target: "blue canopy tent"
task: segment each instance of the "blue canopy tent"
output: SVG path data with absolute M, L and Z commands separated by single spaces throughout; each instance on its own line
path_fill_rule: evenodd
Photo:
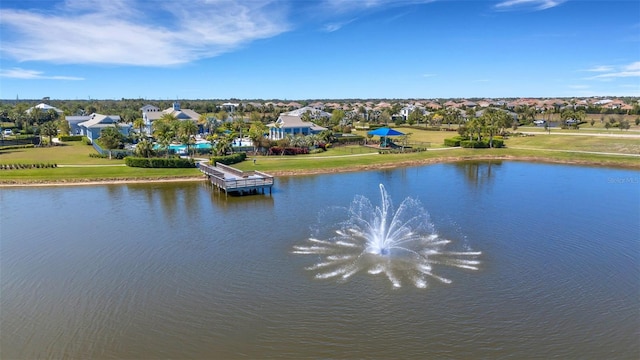
M 405 134 L 396 130 L 386 127 L 382 127 L 384 128 L 379 128 L 375 130 L 369 131 L 368 134 L 371 135 L 384 137 L 393 136 L 401 136 L 405 135 Z
M 379 128 L 368 132 L 369 135 L 378 136 L 380 136 L 380 145 L 381 147 L 385 147 L 393 145 L 391 141 L 387 139 L 387 137 L 396 136 L 404 136 L 405 134 L 396 130 L 386 127 L 382 127 L 384 128 Z

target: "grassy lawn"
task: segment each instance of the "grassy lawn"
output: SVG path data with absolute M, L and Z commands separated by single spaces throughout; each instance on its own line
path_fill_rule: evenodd
M 124 160 L 97 158 L 90 157 L 89 154 L 98 154 L 92 146 L 84 145 L 80 142 L 69 142 L 62 146 L 6 150 L 0 152 L 0 164 L 33 163 L 47 163 L 58 164 L 57 168 L 40 169 L 0 170 L 0 183 L 59 181 L 82 181 L 120 179 L 150 179 L 201 176 L 198 169 L 155 169 L 135 168 L 124 166 Z M 66 167 L 73 164 L 73 167 Z
M 277 174 L 312 173 L 363 170 L 425 164 L 438 162 L 494 158 L 576 163 L 640 169 L 640 158 L 632 156 L 640 153 L 640 141 L 636 138 L 618 138 L 612 137 L 551 135 L 543 134 L 525 137 L 513 137 L 506 141 L 507 149 L 443 149 L 442 142 L 444 138 L 455 136 L 455 132 L 424 131 L 399 128 L 402 132 L 411 133 L 410 141 L 432 143 L 428 151 L 416 153 L 379 154 L 376 149 L 359 146 L 334 147 L 325 153 L 294 156 L 264 156 L 248 157 L 247 161 L 233 166 L 243 170 L 257 170 Z M 46 169 L 0 170 L 0 183 L 49 182 L 65 182 L 99 180 L 178 178 L 202 176 L 198 169 L 153 169 L 124 167 L 124 161 L 88 157 L 96 151 L 91 147 L 75 141 L 62 146 L 0 151 L 0 164 L 25 163 L 55 163 L 59 167 Z M 629 154 L 630 156 L 580 153 L 576 151 Z
M 400 166 L 408 166 L 439 162 L 493 158 L 516 159 L 520 158 L 524 160 L 559 162 L 573 162 L 585 164 L 636 168 L 640 168 L 640 159 L 631 157 L 563 152 L 540 149 L 513 149 L 509 148 L 497 149 L 457 149 L 404 154 L 374 154 L 363 156 L 333 157 L 316 158 L 307 156 L 284 156 L 258 157 L 255 165 L 249 160 L 233 166 L 243 170 L 256 170 L 278 174 L 329 172 L 348 170 L 361 170 Z
M 134 179 L 161 179 L 170 178 L 193 177 L 201 176 L 203 174 L 197 169 L 154 169 L 136 168 L 124 166 L 116 167 L 85 167 L 81 168 L 73 167 L 61 167 L 49 169 L 7 170 L 0 171 L 0 183 L 12 183 L 16 182 L 21 183 L 34 183 L 50 181 L 94 181 L 105 180 Z
M 91 165 L 105 165 L 124 164 L 124 160 L 112 160 L 101 158 L 95 158 L 88 156 L 91 154 L 98 154 L 93 147 L 89 145 L 85 145 L 79 142 L 67 142 L 63 145 L 59 146 L 18 149 L 0 151 L 0 163 L 4 164 L 15 163 L 54 163 L 59 165 L 64 164 Z
M 525 137 L 514 137 L 510 138 L 506 141 L 507 147 L 523 147 L 541 149 L 554 149 L 580 151 L 607 152 L 630 154 L 640 154 L 640 138 L 623 138 L 609 137 L 587 136 L 572 136 L 552 135 L 543 134 Z

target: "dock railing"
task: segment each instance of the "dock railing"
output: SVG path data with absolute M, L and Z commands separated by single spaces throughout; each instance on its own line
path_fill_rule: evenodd
M 215 167 L 208 164 L 200 164 L 199 168 L 203 173 L 207 175 L 212 184 L 226 192 L 232 191 L 249 192 L 253 190 L 269 188 L 270 192 L 274 182 L 274 177 L 265 173 L 257 171 L 243 171 L 230 166 L 218 163 Z

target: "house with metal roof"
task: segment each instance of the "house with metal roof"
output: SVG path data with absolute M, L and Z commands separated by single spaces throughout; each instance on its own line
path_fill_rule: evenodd
M 47 111 L 52 110 L 54 111 L 60 115 L 64 112 L 60 109 L 50 105 L 44 103 L 40 103 L 40 104 L 34 106 L 30 108 L 25 111 L 27 114 L 31 114 L 31 112 L 35 109 L 39 109 L 43 112 L 49 112 Z
M 302 117 L 305 113 L 309 113 L 311 118 L 313 119 L 324 118 L 331 118 L 332 115 L 329 113 L 324 111 L 310 106 L 308 106 L 297 109 L 284 113 L 284 115 L 289 115 L 298 116 Z
M 152 123 L 167 114 L 173 115 L 177 120 L 184 121 L 188 120 L 193 121 L 198 121 L 200 117 L 200 114 L 190 109 L 182 109 L 179 102 L 174 102 L 172 107 L 166 109 L 161 111 L 156 106 L 147 105 L 141 108 L 142 113 L 142 117 L 144 121 L 145 125 L 145 132 L 150 135 L 152 132 Z
M 94 140 L 99 138 L 102 130 L 107 127 L 117 127 L 120 132 L 125 136 L 128 136 L 132 126 L 131 124 L 124 124 L 120 123 L 120 116 L 116 115 L 103 115 L 94 113 L 88 116 L 78 116 L 70 117 L 75 121 L 79 120 L 75 118 L 85 118 L 87 120 L 77 123 L 77 129 L 79 130 L 79 134 L 85 136 L 93 143 Z
M 269 139 L 274 140 L 279 140 L 284 138 L 288 135 L 294 136 L 299 135 L 304 136 L 312 134 L 317 134 L 328 129 L 311 122 L 303 121 L 300 115 L 295 115 L 281 114 L 275 122 L 267 125 L 269 129 Z

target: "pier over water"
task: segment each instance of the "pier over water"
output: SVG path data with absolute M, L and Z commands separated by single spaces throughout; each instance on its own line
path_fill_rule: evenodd
M 219 190 L 223 190 L 226 194 L 231 193 L 236 193 L 240 195 L 255 194 L 259 192 L 264 194 L 266 189 L 271 193 L 274 182 L 274 177 L 268 174 L 258 171 L 243 171 L 217 162 L 215 166 L 201 163 L 199 166 L 200 171 L 204 173 L 212 184 Z

